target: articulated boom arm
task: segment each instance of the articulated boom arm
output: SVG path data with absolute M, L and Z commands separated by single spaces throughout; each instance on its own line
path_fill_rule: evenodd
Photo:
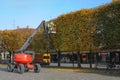
M 45 26 L 45 21 L 42 21 L 40 25 L 36 28 L 32 34 L 27 40 L 24 44 L 17 52 L 21 52 L 25 51 L 30 44 L 33 39 L 33 38 L 41 26 Z

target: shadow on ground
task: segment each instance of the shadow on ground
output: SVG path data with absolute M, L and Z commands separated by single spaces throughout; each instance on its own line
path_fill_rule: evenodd
M 90 73 L 102 75 L 107 76 L 115 76 L 120 77 L 120 69 L 99 69 L 91 68 L 93 69 L 87 68 L 80 68 L 74 67 L 76 68 L 71 67 L 67 67 L 61 66 L 62 67 L 54 66 L 41 66 L 44 68 L 49 68 L 60 71 L 71 71 L 69 72 L 73 71 L 71 72 L 85 73 Z

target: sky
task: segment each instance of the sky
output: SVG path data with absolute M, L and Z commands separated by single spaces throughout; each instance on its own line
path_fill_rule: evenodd
M 0 0 L 0 30 L 3 30 L 16 29 L 18 25 L 21 28 L 25 28 L 26 26 L 30 26 L 32 28 L 37 28 L 37 27 L 43 20 L 48 21 L 52 19 L 56 18 L 61 15 L 64 14 L 65 14 L 79 10 L 85 8 L 94 8 L 104 4 L 107 3 L 111 2 L 113 0 Z

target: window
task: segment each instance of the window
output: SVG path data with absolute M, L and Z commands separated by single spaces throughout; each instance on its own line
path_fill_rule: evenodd
M 51 57 L 47 56 L 44 56 L 44 59 L 49 59 Z

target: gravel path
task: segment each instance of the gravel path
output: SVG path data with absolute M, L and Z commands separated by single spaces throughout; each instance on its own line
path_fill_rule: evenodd
M 82 73 L 70 71 L 66 71 L 53 69 L 49 68 L 42 68 L 40 73 L 34 73 L 34 71 L 32 70 L 28 72 L 23 73 L 25 74 L 20 74 L 16 72 L 18 71 L 11 72 L 7 72 L 6 67 L 7 66 L 0 66 L 0 80 L 120 80 L 120 76 L 114 76 L 105 74 L 93 73 Z

